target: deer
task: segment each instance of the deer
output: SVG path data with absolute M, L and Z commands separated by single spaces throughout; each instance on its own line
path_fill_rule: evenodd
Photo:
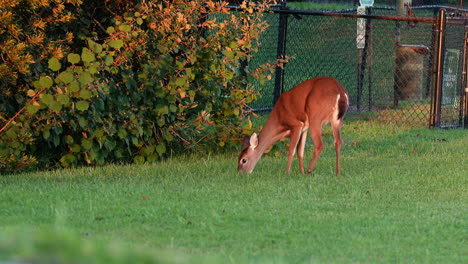
M 244 136 L 243 141 L 243 148 L 238 159 L 238 171 L 242 173 L 252 173 L 257 163 L 264 153 L 275 143 L 279 140 L 286 137 L 290 139 L 290 142 L 286 170 L 289 174 L 294 155 L 297 151 L 300 172 L 303 174 L 304 170 L 303 158 L 308 130 L 314 145 L 313 157 L 308 168 L 307 173 L 312 173 L 313 170 L 323 148 L 322 135 L 322 128 L 324 124 L 330 123 L 333 132 L 336 156 L 336 177 L 340 176 L 340 157 L 341 141 L 340 132 L 343 122 L 344 116 L 349 106 L 349 102 L 348 93 L 338 81 L 331 77 L 317 77 L 307 80 L 299 84 L 292 89 L 281 94 L 259 134 L 254 133 L 250 136 Z

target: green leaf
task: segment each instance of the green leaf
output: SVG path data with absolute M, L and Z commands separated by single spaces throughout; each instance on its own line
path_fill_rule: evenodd
M 104 131 L 105 130 L 99 129 L 95 131 L 94 130 L 93 136 L 99 138 L 103 137 L 104 133 Z
M 230 59 L 234 59 L 234 53 L 231 51 L 226 51 L 225 53 L 226 57 Z
M 144 157 L 139 155 L 140 156 L 136 156 L 134 159 L 134 162 L 137 164 L 143 164 L 145 162 L 145 158 Z
M 166 141 L 170 141 L 169 142 L 174 140 L 174 136 L 171 134 L 167 134 L 165 137 Z
M 15 142 L 11 142 L 10 145 L 11 147 L 15 149 L 19 149 L 22 145 L 19 141 L 13 141 Z
M 109 44 L 112 48 L 117 49 L 121 49 L 119 48 L 123 47 L 123 41 L 119 39 L 113 39 L 109 41 Z
M 175 105 L 171 104 L 169 107 L 169 110 L 174 113 L 175 113 L 180 109 Z
M 84 100 L 77 102 L 76 105 L 76 109 L 80 111 L 86 111 L 89 107 L 89 103 L 86 101 L 82 101 Z
M 75 153 L 77 153 L 81 151 L 81 146 L 77 144 L 73 144 L 71 147 L 71 151 Z
M 161 115 L 168 114 L 169 110 L 167 105 L 159 104 L 155 107 L 154 111 L 156 114 Z
M 184 87 L 187 86 L 187 77 L 186 75 L 182 77 L 177 79 L 175 82 L 176 86 L 180 87 Z
M 161 155 L 165 153 L 166 151 L 166 146 L 163 144 L 159 144 L 161 145 L 157 145 L 156 148 L 157 153 Z
M 49 130 L 45 130 L 44 132 L 43 130 L 43 138 L 45 139 L 49 139 L 50 135 L 51 135 Z
M 226 80 L 230 80 L 234 78 L 234 72 L 229 70 L 225 72 L 224 76 Z
M 69 96 L 65 94 L 60 94 L 58 97 L 58 101 L 63 105 L 68 104 L 69 102 Z
M 72 154 L 67 154 L 65 155 L 60 158 L 60 163 L 61 161 L 62 166 L 67 167 L 74 163 L 76 159 L 74 155 Z
M 65 142 L 69 145 L 73 144 L 74 142 L 74 140 L 72 136 L 70 135 L 66 135 L 65 138 Z
M 72 82 L 74 78 L 73 74 L 70 72 L 67 71 L 60 73 L 59 77 L 58 75 L 59 80 L 63 82 L 64 84 L 68 84 Z
M 133 89 L 137 88 L 137 84 L 135 80 L 133 78 L 131 79 L 130 79 L 127 81 L 125 83 L 126 88 L 130 90 L 135 90 Z
M 119 129 L 118 136 L 120 139 L 124 139 L 127 135 L 128 134 L 126 130 L 124 129 Z
M 105 108 L 105 104 L 101 97 L 100 99 L 99 96 L 97 99 L 96 97 L 93 103 L 94 107 L 99 111 L 103 111 Z
M 135 146 L 139 146 L 139 139 L 136 137 L 132 136 L 131 138 L 133 146 L 134 145 Z
M 81 84 L 84 85 L 92 82 L 93 80 L 93 78 L 90 73 L 86 71 L 81 74 L 79 79 Z
M 88 121 L 83 117 L 79 117 L 78 121 L 81 127 L 85 129 L 89 128 L 88 127 Z
M 108 34 L 112 34 L 115 33 L 115 28 L 113 27 L 108 27 L 106 31 Z
M 94 74 L 98 72 L 98 68 L 96 67 L 90 67 L 89 69 L 89 73 Z
M 56 148 L 60 143 L 60 137 L 57 135 L 53 135 L 52 140 L 53 143 Z
M 88 45 L 90 48 L 91 49 L 96 53 L 101 53 L 103 49 L 101 44 L 99 44 L 89 39 L 88 40 Z
M 68 86 L 68 87 L 70 90 L 70 92 L 78 92 L 80 90 L 79 83 L 76 81 L 72 81 Z
M 40 106 L 36 105 L 27 105 L 27 108 L 26 106 L 27 111 L 31 114 L 35 114 L 40 108 Z
M 91 98 L 93 94 L 88 90 L 86 89 L 82 89 L 80 92 L 80 97 L 85 100 Z
M 131 31 L 131 27 L 129 25 L 123 24 L 119 26 L 119 30 L 126 32 L 130 32 Z
M 105 58 L 105 64 L 108 66 L 112 65 L 114 61 L 113 56 L 109 55 L 108 54 Z
M 158 43 L 157 48 L 161 53 L 161 54 L 165 54 L 167 53 L 169 49 L 166 45 L 159 44 Z
M 153 162 L 158 160 L 158 156 L 155 154 L 151 154 L 153 155 L 150 155 L 147 157 L 146 158 L 148 162 Z
M 51 71 L 56 71 L 60 70 L 61 66 L 61 65 L 58 59 L 54 57 L 50 59 L 49 58 L 48 65 L 49 69 L 53 70 Z
M 41 101 L 45 104 L 49 106 L 54 102 L 54 99 L 52 95 L 48 94 L 43 94 L 41 98 Z
M 68 54 L 67 58 L 68 62 L 70 62 L 72 64 L 76 64 L 80 62 L 81 58 L 79 54 L 71 53 L 69 54 Z
M 104 146 L 110 151 L 112 151 L 117 145 L 116 141 L 115 140 L 107 139 L 104 142 Z
M 17 137 L 19 128 L 14 126 L 13 126 L 7 130 L 6 133 L 5 133 L 8 138 L 12 139 L 16 139 Z
M 54 101 L 55 102 L 52 102 L 49 106 L 50 109 L 57 112 L 61 111 L 62 107 L 62 104 L 58 102 Z
M 86 150 L 90 150 L 92 147 L 92 140 L 84 138 L 83 138 L 81 142 L 81 146 Z
M 143 150 L 143 154 L 146 156 L 148 156 L 154 153 L 155 151 L 155 147 L 152 145 L 148 145 L 150 146 L 146 146 Z
M 83 48 L 82 51 L 81 57 L 83 61 L 89 63 L 95 61 L 95 54 L 87 48 Z
M 42 88 L 50 88 L 53 84 L 53 80 L 48 76 L 44 76 L 39 79 L 39 87 Z
M 238 46 L 237 43 L 238 42 L 232 41 L 229 43 L 229 47 L 232 49 L 237 49 Z

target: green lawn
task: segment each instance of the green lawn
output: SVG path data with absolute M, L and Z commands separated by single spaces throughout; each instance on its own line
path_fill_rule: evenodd
M 351 116 L 343 128 L 342 175 L 338 180 L 334 175 L 334 155 L 330 129 L 325 130 L 325 148 L 313 175 L 300 175 L 295 162 L 292 174 L 284 173 L 286 157 L 273 155 L 282 151 L 281 145 L 264 157 L 252 175 L 238 175 L 235 170 L 237 153 L 218 155 L 179 157 L 160 163 L 137 166 L 111 166 L 0 176 L 0 261 L 30 260 L 36 263 L 69 263 L 76 260 L 88 263 L 201 263 L 467 263 L 467 255 L 467 151 L 468 135 L 466 130 L 412 130 L 380 125 L 376 123 L 356 120 Z

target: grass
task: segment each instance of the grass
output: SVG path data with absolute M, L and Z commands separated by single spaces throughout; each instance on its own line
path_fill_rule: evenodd
M 467 263 L 467 209 L 466 146 L 468 136 L 465 130 L 448 130 L 408 129 L 386 126 L 370 121 L 360 121 L 350 116 L 343 129 L 342 176 L 338 180 L 334 176 L 334 158 L 330 130 L 325 131 L 326 146 L 313 175 L 300 175 L 294 163 L 292 173 L 284 174 L 285 155 L 277 157 L 271 153 L 262 158 L 252 175 L 240 175 L 235 172 L 237 153 L 176 158 L 160 163 L 137 166 L 111 166 L 9 175 L 0 178 L 0 261 L 30 261 L 36 263 L 68 263 L 72 261 L 95 263 L 347 263 Z

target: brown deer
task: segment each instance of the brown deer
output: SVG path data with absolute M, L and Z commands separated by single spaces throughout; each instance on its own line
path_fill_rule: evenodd
M 314 144 L 314 152 L 307 173 L 311 173 L 321 152 L 323 147 L 322 138 L 322 125 L 330 122 L 331 124 L 335 141 L 336 159 L 336 175 L 338 178 L 340 171 L 340 147 L 341 143 L 340 130 L 343 122 L 343 118 L 349 105 L 348 93 L 336 79 L 329 77 L 317 77 L 302 82 L 291 90 L 286 92 L 281 95 L 259 135 L 255 133 L 250 136 L 244 136 L 244 146 L 238 160 L 238 172 L 244 172 L 251 173 L 264 152 L 273 144 L 282 138 L 286 137 L 290 137 L 290 142 L 287 166 L 285 171 L 289 172 L 294 154 L 297 151 L 300 172 L 304 173 L 303 157 L 308 129 L 309 131 Z

